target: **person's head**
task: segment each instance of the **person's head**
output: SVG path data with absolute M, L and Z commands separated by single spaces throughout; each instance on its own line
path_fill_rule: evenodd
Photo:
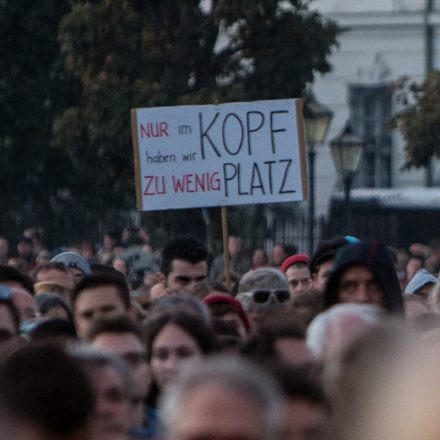
M 405 320 L 411 324 L 413 324 L 420 316 L 428 313 L 429 309 L 428 305 L 425 300 L 424 300 L 419 296 L 413 293 L 404 293 L 403 295 Z
M 413 277 L 405 287 L 405 293 L 412 293 L 417 295 L 424 300 L 428 299 L 429 295 L 433 288 L 438 282 L 437 278 L 425 269 L 419 269 Z
M 206 296 L 210 295 L 219 294 L 231 294 L 230 290 L 222 283 L 216 281 L 208 280 L 204 281 L 196 284 L 193 288 L 189 293 L 190 295 L 203 300 Z
M 268 258 L 266 253 L 264 249 L 258 248 L 254 250 L 252 258 L 252 267 L 254 268 L 263 267 L 268 265 Z
M 30 294 L 34 294 L 34 289 L 33 284 L 31 278 L 17 269 L 13 267 L 4 265 L 0 265 L 0 283 L 8 285 L 11 287 L 18 287 L 27 290 Z
M 245 340 L 250 330 L 250 325 L 245 312 L 240 302 L 228 294 L 216 294 L 212 295 L 209 295 L 202 300 L 207 304 L 211 312 L 213 318 L 224 322 L 236 330 L 240 336 L 241 340 Z
M 210 327 L 203 321 L 194 315 L 183 312 L 170 313 L 162 314 L 147 322 L 146 326 L 147 344 L 147 350 L 152 377 L 155 385 L 160 389 L 174 381 L 178 372 L 188 364 L 194 364 L 201 359 L 203 355 L 208 355 L 218 350 L 219 346 L 214 334 Z
M 93 388 L 96 398 L 96 403 L 93 414 L 92 425 L 95 440 L 119 440 L 127 438 L 132 416 L 132 408 L 133 386 L 130 375 L 125 363 L 112 354 L 89 347 L 77 347 L 72 350 L 75 357 L 80 363 L 84 369 Z
M 22 324 L 27 321 L 32 321 L 39 317 L 38 307 L 34 296 L 30 294 L 28 290 L 18 287 L 11 287 L 12 300 L 19 312 L 20 320 Z
M 10 287 L 5 285 L 0 285 L 0 357 L 10 349 L 19 333 L 20 319 L 19 311 L 12 300 L 12 293 Z
M 165 313 L 180 312 L 180 311 L 194 315 L 205 322 L 205 324 L 209 325 L 211 321 L 211 316 L 209 308 L 198 298 L 187 295 L 177 294 L 171 294 L 160 298 L 151 306 L 148 315 L 149 319 L 154 319 L 155 317 Z
M 61 262 L 69 271 L 72 275 L 75 283 L 76 284 L 85 276 L 91 273 L 90 266 L 86 259 L 77 253 L 73 252 L 64 252 L 59 254 L 58 254 L 51 259 L 51 262 Z
M 92 322 L 98 318 L 109 317 L 128 314 L 130 307 L 130 296 L 127 284 L 119 277 L 101 274 L 93 274 L 83 278 L 73 290 L 71 300 L 75 323 L 79 337 L 83 338 L 89 329 Z
M 263 363 L 269 365 L 275 361 L 279 361 L 285 364 L 309 370 L 314 368 L 315 362 L 315 358 L 309 349 L 305 344 L 304 337 L 304 330 L 301 325 L 295 322 L 295 316 L 284 315 L 276 315 L 262 324 L 254 335 L 243 345 L 241 353 L 245 355 L 258 363 Z
M 291 297 L 291 301 L 289 306 L 293 313 L 298 316 L 301 317 L 305 325 L 308 325 L 316 315 L 323 311 L 324 307 L 324 299 L 323 292 L 320 290 L 312 287 Z
M 50 259 L 50 253 L 48 249 L 46 248 L 41 248 L 38 252 L 35 259 L 35 262 L 37 266 L 43 265 L 49 263 Z
M 317 359 L 327 360 L 332 358 L 346 346 L 358 335 L 379 322 L 383 314 L 383 309 L 375 305 L 367 304 L 337 304 L 316 316 L 307 328 L 306 343 L 309 348 Z
M 17 251 L 18 255 L 28 261 L 32 258 L 33 246 L 32 240 L 30 238 L 22 236 L 18 241 L 17 244 Z
M 282 396 L 278 388 L 272 378 L 252 364 L 240 359 L 229 356 L 225 357 L 212 358 L 194 368 L 181 377 L 179 381 L 169 388 L 161 401 L 160 409 L 163 419 L 165 432 L 163 438 L 170 439 L 188 440 L 197 438 L 222 439 L 265 440 L 278 437 L 281 424 Z
M 290 300 L 290 293 L 288 287 L 288 281 L 286 275 L 281 271 L 275 268 L 268 267 L 264 267 L 255 270 L 251 270 L 242 276 L 239 282 L 237 298 L 241 303 L 254 327 L 267 315 L 287 306 Z
M 39 283 L 43 282 L 56 284 L 69 291 L 72 290 L 75 284 L 73 275 L 68 269 L 62 262 L 50 262 L 37 268 L 34 273 L 34 279 L 35 283 Z
M 64 299 L 59 295 L 55 293 L 43 293 L 36 296 L 36 301 L 40 315 L 46 319 L 62 319 L 73 323 L 73 316 L 70 307 Z
M 272 250 L 271 257 L 271 264 L 276 267 L 280 267 L 282 263 L 286 258 L 288 254 L 285 248 L 282 244 L 275 244 L 275 245 Z
M 331 274 L 335 258 L 340 249 L 352 242 L 347 238 L 349 237 L 337 236 L 331 239 L 320 241 L 315 251 L 311 257 L 309 264 L 313 285 L 316 288 L 323 291 Z
M 401 291 L 394 264 L 387 247 L 383 244 L 376 241 L 364 241 L 345 247 L 337 258 L 333 272 L 328 281 L 325 292 L 325 307 L 338 303 L 346 303 L 375 304 L 389 312 L 401 314 L 403 310 L 403 304 Z
M 286 404 L 283 412 L 284 418 L 284 424 L 282 438 L 286 440 L 307 440 L 311 438 L 320 438 L 320 435 L 326 430 L 328 422 L 330 418 L 330 406 L 324 392 L 320 386 L 307 375 L 296 368 L 280 365 L 272 369 L 276 381 L 277 381 L 286 397 Z
M 411 253 L 409 256 L 406 266 L 407 280 L 407 281 L 411 281 L 414 276 L 417 272 L 419 270 L 423 268 L 425 263 L 425 257 L 421 254 Z
M 230 256 L 234 256 L 239 254 L 241 252 L 242 248 L 242 244 L 241 239 L 240 237 L 232 235 L 228 237 L 228 248 Z
M 311 276 L 309 268 L 309 257 L 304 254 L 296 254 L 290 256 L 286 258 L 281 266 L 281 270 L 285 273 L 288 279 L 289 285 L 289 289 L 292 295 L 292 296 L 301 292 L 311 286 Z
M 3 237 L 0 237 L 0 257 L 7 257 L 9 254 L 9 243 L 7 239 Z
M 127 276 L 129 272 L 129 268 L 127 263 L 125 259 L 121 257 L 117 256 L 113 258 L 112 263 L 112 267 L 121 273 L 125 276 Z
M 85 439 L 94 438 L 89 435 L 88 429 L 95 402 L 93 390 L 87 377 L 76 360 L 59 348 L 52 346 L 37 346 L 29 345 L 19 349 L 8 357 L 0 367 L 0 437 L 20 440 L 33 439 L 38 440 Z
M 207 254 L 207 250 L 205 246 L 201 241 L 194 237 L 189 235 L 179 235 L 166 242 L 162 250 L 161 257 L 161 261 L 159 277 L 161 282 L 169 289 L 178 293 L 189 292 L 194 286 L 198 282 L 205 280 L 208 274 Z
M 126 362 L 130 370 L 134 384 L 135 397 L 142 398 L 146 396 L 148 386 L 150 381 L 150 377 L 147 362 L 146 340 L 143 328 L 133 320 L 126 316 L 112 317 L 114 318 L 98 319 L 93 323 L 86 336 L 86 340 L 93 346 L 99 349 L 115 354 Z

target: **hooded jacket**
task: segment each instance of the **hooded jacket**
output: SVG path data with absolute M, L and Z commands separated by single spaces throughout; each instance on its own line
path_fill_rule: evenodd
M 334 269 L 328 281 L 324 295 L 325 308 L 327 308 L 339 302 L 339 298 L 338 289 L 342 275 L 349 267 L 356 265 L 360 265 L 364 266 L 372 272 L 376 281 L 382 289 L 384 293 L 384 307 L 388 312 L 402 314 L 403 312 L 403 300 L 400 285 L 390 253 L 385 245 L 376 241 L 365 241 L 344 247 L 339 255 L 337 255 Z

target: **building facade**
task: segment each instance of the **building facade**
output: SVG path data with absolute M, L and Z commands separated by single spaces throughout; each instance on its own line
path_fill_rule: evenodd
M 366 146 L 360 171 L 356 179 L 355 186 L 365 188 L 401 188 L 426 185 L 428 178 L 435 186 L 440 180 L 440 172 L 437 164 L 433 164 L 429 173 L 424 170 L 401 171 L 405 161 L 404 146 L 398 130 L 391 130 L 389 126 L 391 117 L 399 108 L 392 86 L 404 75 L 420 83 L 431 68 L 440 68 L 440 0 L 370 0 L 366 2 L 359 0 L 316 0 L 310 4 L 312 9 L 317 9 L 322 15 L 335 20 L 344 31 L 339 38 L 339 47 L 331 57 L 332 72 L 316 79 L 313 89 L 317 100 L 334 110 L 334 117 L 325 144 L 319 147 L 316 162 L 316 211 L 318 216 L 326 214 L 331 194 L 338 190 L 338 180 L 327 143 L 342 130 L 346 121 L 350 120 L 355 132 L 365 138 Z

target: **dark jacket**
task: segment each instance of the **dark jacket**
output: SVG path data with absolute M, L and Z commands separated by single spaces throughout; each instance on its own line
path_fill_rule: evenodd
M 341 277 L 345 270 L 351 266 L 359 264 L 364 266 L 372 272 L 377 282 L 384 292 L 384 306 L 387 311 L 399 314 L 403 314 L 403 300 L 399 281 L 396 272 L 394 264 L 389 251 L 385 245 L 376 241 L 364 241 L 345 247 L 341 250 L 341 254 L 337 255 L 334 270 L 328 281 L 324 295 L 325 307 L 327 308 L 338 302 L 338 289 Z

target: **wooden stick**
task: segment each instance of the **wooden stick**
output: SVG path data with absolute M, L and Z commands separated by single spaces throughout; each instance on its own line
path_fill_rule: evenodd
M 222 206 L 221 209 L 222 228 L 223 244 L 224 267 L 225 281 L 228 288 L 230 287 L 231 278 L 230 277 L 230 260 L 228 244 L 228 229 L 227 210 L 227 206 Z

